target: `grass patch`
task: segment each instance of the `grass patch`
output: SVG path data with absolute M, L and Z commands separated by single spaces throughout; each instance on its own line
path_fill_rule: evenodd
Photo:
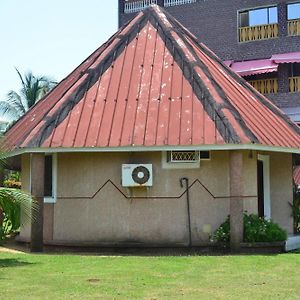
M 112 257 L 70 255 L 35 255 L 0 253 L 0 290 L 2 299 L 114 299 L 242 299 L 299 299 L 300 254 L 295 253 L 270 256 L 259 255 L 247 256 L 180 256 L 148 257 L 134 256 Z

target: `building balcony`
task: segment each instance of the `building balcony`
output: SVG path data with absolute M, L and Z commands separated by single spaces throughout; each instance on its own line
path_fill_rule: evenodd
M 300 76 L 296 77 L 289 77 L 289 92 L 293 93 L 300 92 Z
M 169 7 L 173 6 L 189 4 L 197 2 L 197 0 L 123 0 L 124 6 L 124 13 L 133 13 L 141 11 L 153 4 L 158 4 L 165 7 Z
M 238 29 L 239 33 L 239 42 L 245 42 L 258 40 L 262 40 L 276 38 L 278 37 L 278 25 L 277 23 L 275 24 L 271 24 L 259 25 L 255 26 L 241 27 Z
M 153 4 L 157 4 L 157 0 L 125 0 L 124 3 L 124 13 L 132 13 L 141 11 Z
M 197 0 L 164 0 L 164 6 L 167 7 L 173 6 L 180 5 L 188 4 L 197 2 Z
M 256 90 L 263 94 L 274 94 L 278 93 L 278 79 L 276 78 L 267 78 L 269 79 L 252 80 L 248 81 Z
M 300 35 L 300 19 L 297 19 L 293 20 L 289 20 L 288 23 L 288 35 L 291 36 L 295 36 Z

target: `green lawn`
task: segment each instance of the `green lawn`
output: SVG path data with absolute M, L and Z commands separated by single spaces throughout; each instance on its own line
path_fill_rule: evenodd
M 39 255 L 0 253 L 0 299 L 120 299 L 253 299 L 300 299 L 300 254 L 295 254 L 243 256 L 164 256 L 159 257 L 139 256 L 107 257 L 102 256 L 60 255 Z

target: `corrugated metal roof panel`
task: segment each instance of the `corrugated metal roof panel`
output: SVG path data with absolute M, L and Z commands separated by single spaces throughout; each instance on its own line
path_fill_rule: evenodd
M 49 94 L 32 108 L 27 114 L 10 129 L 6 136 L 5 146 L 10 149 L 31 147 L 56 148 L 147 146 L 173 146 L 218 145 L 227 143 L 246 144 L 254 143 L 271 146 L 300 147 L 299 128 L 283 115 L 280 110 L 222 63 L 208 48 L 201 44 L 183 27 L 173 18 L 158 7 L 151 7 L 141 13 L 94 53 L 64 80 Z

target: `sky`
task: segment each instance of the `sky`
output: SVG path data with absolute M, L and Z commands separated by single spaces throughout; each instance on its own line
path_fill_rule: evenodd
M 56 81 L 60 81 L 66 76 L 96 49 L 104 43 L 118 29 L 118 0 L 107 1 L 103 0 L 0 0 L 0 100 L 4 99 L 9 90 L 17 91 L 20 87 L 18 75 L 14 68 L 18 68 L 22 74 L 27 71 L 31 71 L 36 75 L 48 75 Z

